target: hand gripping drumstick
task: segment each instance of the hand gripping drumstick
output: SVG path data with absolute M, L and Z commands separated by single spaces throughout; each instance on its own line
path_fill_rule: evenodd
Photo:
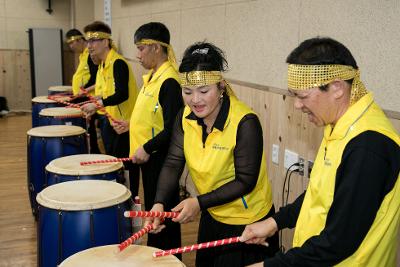
M 169 212 L 151 211 L 125 211 L 124 214 L 125 217 L 142 217 L 161 218 L 175 218 L 179 216 L 179 212 Z
M 225 245 L 230 244 L 241 242 L 239 235 L 238 237 L 235 237 L 212 241 L 204 243 L 196 244 L 190 246 L 186 246 L 179 248 L 172 249 L 164 251 L 159 251 L 153 252 L 153 257 L 158 257 L 176 254 L 190 252 L 197 250 Z
M 86 161 L 80 162 L 80 165 L 84 166 L 85 165 L 97 164 L 104 163 L 122 162 L 127 161 L 132 161 L 133 158 L 117 158 L 113 159 L 98 160 L 92 161 Z

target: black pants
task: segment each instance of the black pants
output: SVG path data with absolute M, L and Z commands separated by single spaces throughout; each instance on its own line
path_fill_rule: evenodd
M 158 180 L 160 172 L 166 156 L 166 152 L 156 152 L 151 154 L 149 159 L 146 163 L 139 165 L 142 173 L 142 178 L 144 193 L 145 208 L 148 212 L 153 206 L 156 193 Z M 157 234 L 149 234 L 147 245 L 165 250 L 167 249 L 176 248 L 181 246 L 181 235 L 180 224 L 171 221 L 171 219 L 166 219 L 164 223 L 167 227 Z M 164 207 L 165 211 L 169 211 L 179 203 L 179 186 L 177 185 L 171 201 Z M 180 259 L 181 259 L 181 255 L 175 255 Z
M 201 250 L 197 250 L 196 261 L 196 267 L 207 267 L 218 266 L 223 267 L 227 266 L 234 267 L 240 267 L 263 261 L 267 257 L 273 257 L 279 249 L 279 237 L 277 232 L 275 235 L 267 239 L 269 245 L 268 247 L 261 245 L 250 245 L 243 243 L 239 243 Z M 246 225 L 230 225 L 219 222 L 213 219 L 211 215 L 207 211 L 203 211 L 200 219 L 198 237 L 198 243 L 207 242 L 241 235 Z M 276 212 L 273 205 L 270 211 L 261 221 L 271 216 Z

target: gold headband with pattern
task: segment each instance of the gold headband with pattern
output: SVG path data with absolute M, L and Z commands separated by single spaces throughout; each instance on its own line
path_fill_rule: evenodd
M 329 65 L 309 65 L 289 64 L 288 69 L 288 88 L 295 90 L 305 90 L 326 85 L 332 82 L 336 79 L 345 80 L 353 79 L 351 90 L 350 103 L 351 105 L 358 101 L 363 96 L 368 93 L 368 92 L 363 84 L 360 80 L 360 74 L 359 70 L 355 69 L 351 66 L 335 64 Z
M 219 71 L 191 71 L 193 72 L 189 72 L 179 73 L 179 77 L 181 82 L 181 86 L 183 87 L 194 86 L 205 86 L 220 83 L 218 82 L 224 81 L 226 85 L 226 91 L 227 95 L 231 96 L 236 97 L 236 96 L 229 83 L 225 80 L 224 79 L 221 72 Z
M 178 70 L 176 59 L 173 49 L 171 45 L 157 40 L 151 39 L 141 39 L 140 41 L 135 44 L 138 45 L 142 45 L 159 44 L 167 48 L 168 61 L 171 63 L 175 70 Z
M 111 37 L 111 34 L 105 32 L 101 32 L 97 31 L 99 32 L 87 32 L 86 35 L 86 40 L 95 39 L 93 40 L 100 39 L 106 39 L 110 40 L 111 47 L 116 51 L 118 51 L 116 44 L 114 42 Z
M 75 36 L 71 36 L 65 41 L 69 44 L 76 40 L 83 39 L 84 39 L 84 36 L 82 35 L 73 35 Z

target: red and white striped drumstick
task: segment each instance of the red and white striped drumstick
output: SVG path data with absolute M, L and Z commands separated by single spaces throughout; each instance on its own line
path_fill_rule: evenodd
M 61 119 L 76 118 L 82 118 L 83 116 L 83 114 L 76 114 L 72 115 L 67 115 L 55 116 L 53 117 L 57 119 Z
M 80 162 L 80 165 L 89 165 L 93 164 L 110 163 L 117 162 L 132 161 L 133 158 L 116 158 L 114 159 L 108 159 L 100 160 L 90 161 L 86 161 Z
M 179 212 L 169 212 L 151 211 L 125 211 L 124 214 L 125 217 L 142 217 L 161 218 L 175 218 L 179 216 Z
M 225 245 L 230 244 L 241 242 L 239 235 L 238 237 L 235 237 L 229 238 L 203 243 L 186 246 L 179 248 L 172 249 L 164 251 L 159 251 L 153 252 L 153 257 L 158 257 L 176 254 L 190 252 L 197 250 Z
M 126 240 L 120 244 L 118 246 L 118 251 L 115 252 L 120 252 L 126 248 L 134 242 L 145 234 L 152 230 L 153 228 L 153 224 L 150 224 L 143 228 L 139 231 L 134 234 Z
M 48 99 L 52 100 L 65 105 L 69 107 L 79 108 L 81 107 L 77 104 L 69 103 L 69 102 L 58 99 L 57 98 L 52 96 L 48 96 Z

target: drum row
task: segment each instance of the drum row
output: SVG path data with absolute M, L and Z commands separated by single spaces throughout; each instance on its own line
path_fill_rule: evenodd
M 33 214 L 37 220 L 38 266 L 48 267 L 63 266 L 143 266 L 147 265 L 164 266 L 184 266 L 174 255 L 157 259 L 152 259 L 153 248 L 134 245 L 115 255 L 116 245 L 131 236 L 133 232 L 131 219 L 123 217 L 124 211 L 132 209 L 132 200 L 130 191 L 123 185 L 115 182 L 122 178 L 124 170 L 121 162 L 87 165 L 81 166 L 80 162 L 87 161 L 112 159 L 115 157 L 99 154 L 88 154 L 85 121 L 82 117 L 79 109 L 61 107 L 56 101 L 50 100 L 46 96 L 33 98 L 32 103 L 32 122 L 33 128 L 27 132 L 28 174 L 28 190 Z M 57 88 L 57 95 L 62 88 Z

